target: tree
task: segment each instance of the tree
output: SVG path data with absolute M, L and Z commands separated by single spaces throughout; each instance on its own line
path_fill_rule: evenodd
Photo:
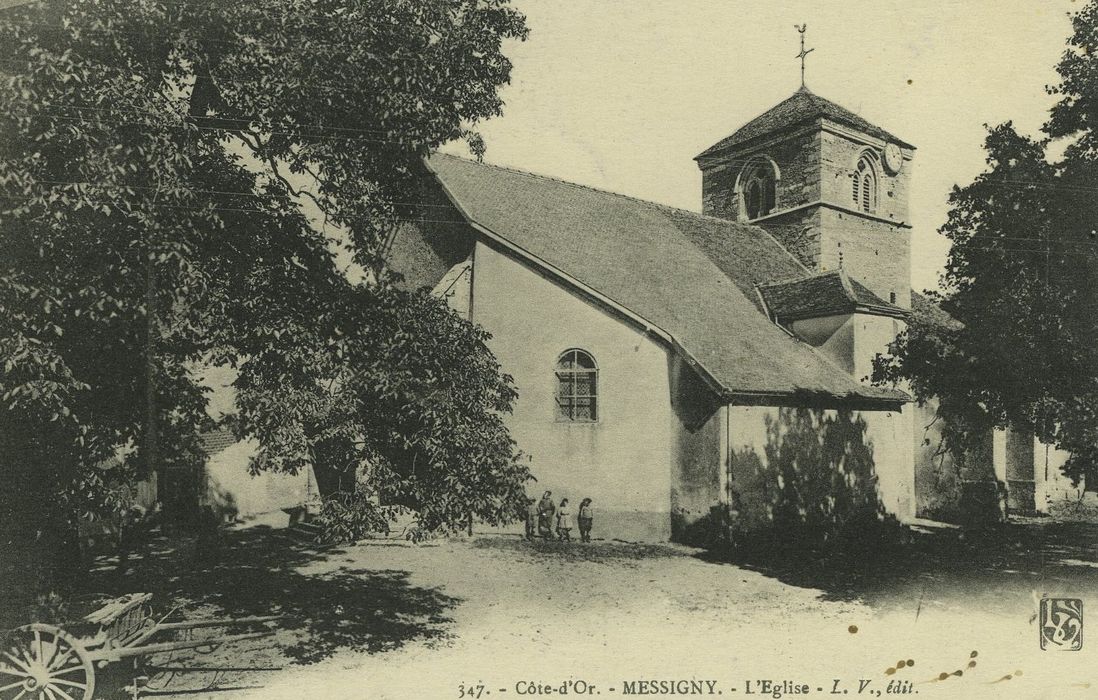
M 363 490 L 377 500 L 357 499 L 362 508 L 387 505 L 415 508 L 425 529 L 462 528 L 472 516 L 491 524 L 507 523 L 521 512 L 529 473 L 501 419 L 518 394 L 487 348 L 488 333 L 455 315 L 444 303 L 422 291 L 408 292 L 389 286 L 366 286 L 355 289 L 341 300 L 350 308 L 341 318 L 351 322 L 334 335 L 334 352 L 295 345 L 267 351 L 276 354 L 275 362 L 248 362 L 241 366 L 240 389 L 241 422 L 253 432 L 266 437 L 255 467 L 292 471 L 319 460 L 326 468 L 316 476 L 341 495 Z
M 993 427 L 1032 431 L 1040 440 L 1072 452 L 1064 471 L 1077 480 L 1084 475 L 1098 483 L 1098 325 L 1093 322 L 1098 303 L 1098 213 L 1094 201 L 1098 171 L 1098 136 L 1093 129 L 1098 112 L 1098 4 L 1093 2 L 1073 17 L 1074 33 L 1058 66 L 1061 82 L 1048 90 L 1060 98 L 1044 128 L 1046 138 L 1037 141 L 1018 134 L 1010 122 L 989 129 L 985 144 L 988 169 L 966 187 L 955 187 L 949 199 L 951 211 L 942 231 L 952 242 L 940 293 L 934 299 L 960 323 L 946 323 L 917 315 L 884 356 L 877 357 L 873 379 L 880 382 L 907 381 L 920 399 L 939 397 L 939 415 L 947 426 L 945 437 L 953 451 L 961 454 L 973 439 Z M 1069 142 L 1060 161 L 1050 160 L 1049 152 L 1055 141 Z
M 423 409 L 416 423 L 391 421 L 383 437 L 430 461 L 431 477 L 493 489 L 482 504 L 461 488 L 450 494 L 468 511 L 489 514 L 528 476 L 497 421 L 514 396 L 478 333 L 422 292 L 396 292 L 383 268 L 384 242 L 414 212 L 413 190 L 422 158 L 442 143 L 464 137 L 477 154 L 484 150 L 474 125 L 501 112 L 498 88 L 508 81 L 511 65 L 502 52 L 504 40 L 525 38 L 524 18 L 501 0 L 262 0 L 223 3 L 201 0 L 62 0 L 16 7 L 0 16 L 0 231 L 0 361 L 0 467 L 22 486 L 7 493 L 21 531 L 47 531 L 64 540 L 78 516 L 125 502 L 115 497 L 134 475 L 198 459 L 196 436 L 209 423 L 195 369 L 208 364 L 233 365 L 240 371 L 244 404 L 239 429 L 259 439 L 263 458 L 256 468 L 294 469 L 340 440 L 380 437 L 358 421 L 374 419 L 366 406 L 397 405 L 408 381 L 433 382 L 432 362 L 466 403 L 460 417 Z M 433 504 L 442 497 L 418 481 L 419 471 L 401 491 Z M 318 410 L 271 398 L 281 392 L 328 404 Z M 435 337 L 462 341 L 442 360 Z M 454 509 L 438 507 L 439 519 L 449 523 Z M 121 454 L 123 468 L 101 469 Z M 408 354 L 420 361 L 411 369 L 400 364 Z M 364 273 L 345 274 L 348 259 Z M 391 453 L 389 442 L 369 448 Z M 401 326 L 412 315 L 425 320 Z

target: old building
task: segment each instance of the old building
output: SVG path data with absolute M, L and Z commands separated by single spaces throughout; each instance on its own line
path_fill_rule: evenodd
M 556 498 L 594 498 L 605 536 L 627 539 L 688 539 L 717 512 L 742 525 L 764 524 L 777 506 L 766 482 L 780 473 L 786 482 L 816 468 L 835 473 L 831 493 L 800 494 L 802 510 L 842 508 L 843 489 L 874 492 L 882 510 L 905 520 L 921 515 L 954 519 L 1000 517 L 1009 491 L 1012 509 L 1042 510 L 1056 469 L 1035 468 L 1037 449 L 1018 436 L 989 436 L 986 454 L 974 455 L 960 472 L 937 455 L 932 406 L 918 407 L 905 393 L 868 385 L 872 359 L 896 336 L 912 312 L 949 318 L 910 288 L 912 226 L 907 202 L 915 146 L 804 88 L 695 157 L 703 176 L 702 215 L 533 174 L 436 154 L 426 165 L 421 222 L 396 236 L 390 258 L 413 285 L 431 285 L 459 311 L 492 333 L 491 347 L 521 392 L 509 426 L 520 448 L 531 456 L 537 491 L 552 490 Z
M 704 179 L 704 215 L 534 175 L 440 155 L 428 161 L 422 222 L 397 236 L 391 258 L 413 284 L 433 284 L 458 309 L 493 333 L 492 348 L 521 393 L 509 426 L 521 449 L 532 456 L 538 488 L 575 499 L 591 496 L 599 508 L 605 536 L 652 539 L 684 535 L 716 510 L 731 509 L 740 519 L 766 518 L 766 510 L 751 493 L 751 470 L 764 469 L 797 430 L 830 431 L 840 448 L 856 443 L 868 462 L 848 476 L 865 480 L 887 510 L 903 518 L 915 516 L 913 423 L 904 393 L 862 383 L 872 357 L 895 335 L 910 305 L 906 179 L 914 148 L 804 89 L 697 157 Z
M 808 517 L 839 515 L 867 493 L 881 510 L 905 521 L 919 516 L 959 521 L 1043 510 L 1071 489 L 1058 476 L 1063 456 L 1023 435 L 988 434 L 986 447 L 957 465 L 940 451 L 933 405 L 919 407 L 903 392 L 868 385 L 871 364 L 914 314 L 955 322 L 910 287 L 912 228 L 907 201 L 915 147 L 804 88 L 695 157 L 702 174 L 702 215 L 550 178 L 443 155 L 430 158 L 422 176 L 421 216 L 394 238 L 389 258 L 411 286 L 431 286 L 463 315 L 492 332 L 491 348 L 521 393 L 507 424 L 537 478 L 531 496 L 550 489 L 556 498 L 593 498 L 599 516 L 598 536 L 645 540 L 696 539 L 719 525 L 749 530 L 767 525 L 781 508 L 797 508 Z M 204 472 L 203 501 L 239 517 L 292 510 L 317 494 L 308 475 L 258 482 L 243 473 L 250 447 L 217 443 Z

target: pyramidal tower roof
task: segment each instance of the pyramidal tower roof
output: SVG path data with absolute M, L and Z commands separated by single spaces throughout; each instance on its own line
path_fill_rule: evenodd
M 853 112 L 825 98 L 818 96 L 803 86 L 791 96 L 745 124 L 733 133 L 702 152 L 695 159 L 712 156 L 729 148 L 775 132 L 823 118 L 845 125 L 872 136 L 897 143 L 902 146 L 914 149 L 913 145 L 872 124 Z

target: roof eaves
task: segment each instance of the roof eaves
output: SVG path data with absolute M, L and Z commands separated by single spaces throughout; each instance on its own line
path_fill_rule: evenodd
M 796 312 L 783 314 L 776 317 L 779 323 L 838 315 L 848 315 L 858 313 L 896 318 L 902 320 L 910 317 L 910 312 L 899 307 L 871 305 L 858 303 L 852 303 L 848 305 L 829 307 L 802 312 Z
M 845 408 L 873 410 L 901 410 L 903 404 L 913 402 L 912 397 L 904 392 L 896 389 L 877 389 L 881 396 L 874 397 L 853 394 L 837 395 L 821 392 L 800 391 L 778 392 L 763 392 L 741 391 L 731 392 L 730 405 L 759 406 L 778 406 L 832 408 Z
M 855 313 L 858 308 L 853 304 L 848 305 L 828 307 L 806 311 L 788 313 L 778 316 L 779 322 L 790 322 L 815 318 L 821 318 L 840 315 L 849 315 Z
M 826 120 L 882 140 L 888 142 L 893 142 L 902 147 L 911 150 L 918 150 L 915 146 L 884 129 L 869 122 L 873 129 L 866 129 L 865 126 L 859 124 L 854 120 L 842 115 L 828 114 L 822 114 L 817 117 L 822 121 Z
M 905 319 L 910 317 L 910 311 L 891 305 L 886 306 L 857 303 L 854 308 L 855 313 L 863 313 L 873 315 L 886 316 L 901 319 Z

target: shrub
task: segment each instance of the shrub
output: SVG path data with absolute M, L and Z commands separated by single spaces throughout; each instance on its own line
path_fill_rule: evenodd
M 361 486 L 352 491 L 338 491 L 322 499 L 322 506 L 314 521 L 319 528 L 317 538 L 318 542 L 326 544 L 349 543 L 368 538 L 388 535 L 390 531 L 389 524 L 400 511 L 400 507 L 386 507 L 378 504 L 376 494 Z

